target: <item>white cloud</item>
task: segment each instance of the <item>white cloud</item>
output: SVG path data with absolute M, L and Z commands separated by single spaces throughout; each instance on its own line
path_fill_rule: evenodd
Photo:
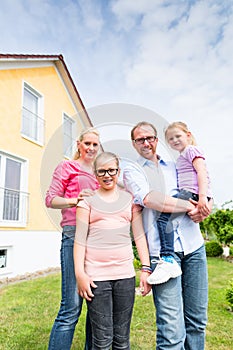
M 233 3 L 226 0 L 171 0 L 142 0 L 138 1 L 126 0 L 77 0 L 73 1 L 53 0 L 1 0 L 0 25 L 0 45 L 2 53 L 62 53 L 86 107 L 115 102 L 120 102 L 144 106 L 158 113 L 170 122 L 181 118 L 187 123 L 206 152 L 214 178 L 213 185 L 219 201 L 233 199 L 231 180 L 233 176 L 232 155 L 231 117 L 233 106 Z M 115 123 L 118 117 L 112 114 L 108 117 Z M 224 182 L 228 191 L 221 190 Z M 225 171 L 220 172 L 219 167 Z

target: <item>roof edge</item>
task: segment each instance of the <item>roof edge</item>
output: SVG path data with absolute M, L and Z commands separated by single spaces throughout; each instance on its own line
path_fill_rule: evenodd
M 70 73 L 64 60 L 64 58 L 62 54 L 48 54 L 50 55 L 42 54 L 1 54 L 0 52 L 0 60 L 22 60 L 44 60 L 59 61 L 61 62 L 66 74 L 67 74 L 68 78 L 71 83 L 72 87 L 80 102 L 82 108 L 91 126 L 93 126 L 93 125 L 84 105 L 79 93 L 75 85 Z
M 20 59 L 45 59 L 50 60 L 48 59 L 55 60 L 63 59 L 63 56 L 60 54 L 49 55 L 41 54 L 1 54 L 0 52 L 0 59 Z

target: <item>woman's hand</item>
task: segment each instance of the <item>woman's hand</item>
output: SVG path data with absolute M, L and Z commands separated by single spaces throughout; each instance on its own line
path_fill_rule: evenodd
M 95 193 L 95 191 L 87 188 L 88 189 L 83 189 L 79 194 L 77 199 L 77 203 L 76 204 L 81 200 L 86 197 L 93 196 Z

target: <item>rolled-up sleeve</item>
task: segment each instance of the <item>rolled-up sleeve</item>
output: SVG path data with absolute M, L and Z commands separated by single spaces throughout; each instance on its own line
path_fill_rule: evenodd
M 68 171 L 67 173 L 65 164 L 66 165 L 65 161 L 60 162 L 54 171 L 52 178 L 52 180 L 48 190 L 46 193 L 45 201 L 46 207 L 51 207 L 51 205 L 53 198 L 57 196 L 62 197 L 64 196 L 67 180 L 68 175 L 69 176 Z
M 146 196 L 149 192 L 150 190 L 148 181 L 146 175 L 141 167 L 137 163 L 133 163 L 133 164 L 128 165 L 124 168 L 123 173 L 123 177 L 124 185 L 127 191 L 128 191 L 133 195 L 135 204 L 138 204 L 144 207 L 144 205 L 143 201 Z

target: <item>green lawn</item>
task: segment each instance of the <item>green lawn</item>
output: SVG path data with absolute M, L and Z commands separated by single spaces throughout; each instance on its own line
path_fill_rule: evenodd
M 53 320 L 56 315 L 59 306 L 60 296 L 60 274 L 56 274 L 7 286 L 0 289 L 0 350 L 43 350 L 47 349 L 48 340 Z M 225 290 L 229 281 L 233 276 L 233 264 L 220 259 L 208 258 L 209 274 L 209 319 L 207 331 L 207 350 L 228 350 L 232 349 L 233 339 L 233 313 L 229 311 L 225 298 Z M 132 325 L 131 336 L 131 350 L 149 350 L 155 348 L 155 331 L 154 308 L 151 296 L 144 297 L 136 296 Z M 83 350 L 84 336 L 85 312 L 83 312 L 76 330 L 72 350 Z

